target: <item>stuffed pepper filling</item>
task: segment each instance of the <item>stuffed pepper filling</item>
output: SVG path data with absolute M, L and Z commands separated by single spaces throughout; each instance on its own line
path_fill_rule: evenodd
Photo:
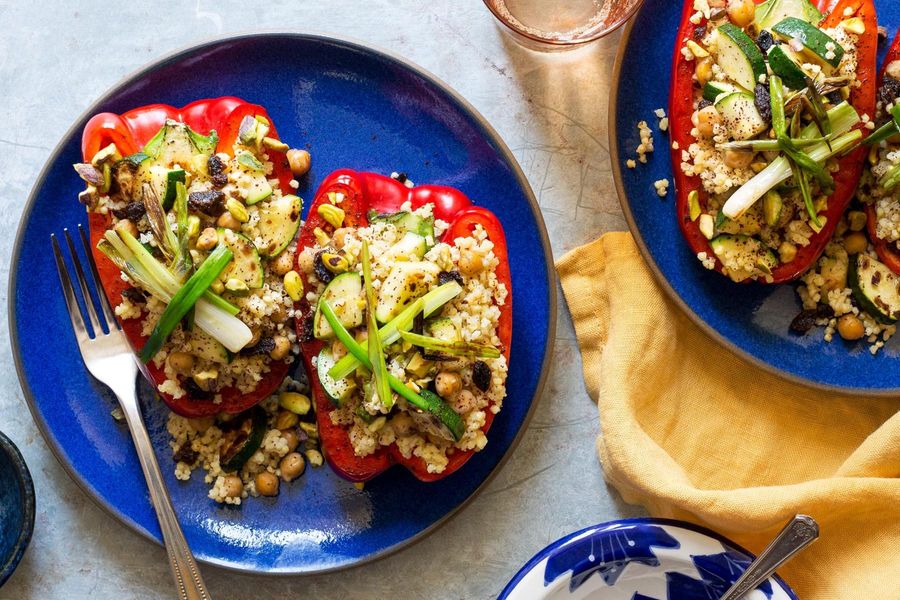
M 796 260 L 800 251 L 811 244 L 813 236 L 835 227 L 834 203 L 844 201 L 834 199 L 839 161 L 863 137 L 858 125 L 869 120 L 869 115 L 859 113 L 853 103 L 854 91 L 863 84 L 857 79 L 859 42 L 868 25 L 850 9 L 827 21 L 808 0 L 769 0 L 761 4 L 737 0 L 712 9 L 713 2 L 695 2 L 691 33 L 680 41 L 680 60 L 693 65 L 691 102 L 689 127 L 689 143 L 673 149 L 677 169 L 697 183 L 690 191 L 685 216 L 707 241 L 711 251 L 696 254 L 706 268 L 718 268 L 734 281 L 755 280 L 771 283 L 780 279 L 772 273 Z
M 900 253 L 900 173 L 900 114 L 900 59 L 895 59 L 885 65 L 878 97 L 878 111 L 877 124 L 895 128 L 891 135 L 872 147 L 869 157 L 872 167 L 864 182 L 862 197 L 870 203 L 874 212 L 874 236 L 879 240 L 886 242 L 893 251 Z
M 509 290 L 497 277 L 499 261 L 486 231 L 477 224 L 468 236 L 441 241 L 449 224 L 434 217 L 432 203 L 413 209 L 408 201 L 388 215 L 369 211 L 366 227 L 344 226 L 342 194 L 333 194 L 317 210 L 334 228 L 330 235 L 318 229 L 315 243 L 299 252 L 298 267 L 308 284 L 305 299 L 311 311 L 312 337 L 325 343 L 312 361 L 319 380 L 333 407 L 328 416 L 331 423 L 346 430 L 355 456 L 366 457 L 394 444 L 404 458 L 421 458 L 430 473 L 443 473 L 453 453 L 485 448 L 488 416 L 499 412 L 506 393 L 507 362 L 497 328 Z
M 156 381 L 158 391 L 172 398 L 222 402 L 221 389 L 232 388 L 243 394 L 254 392 L 274 363 L 290 363 L 299 349 L 291 321 L 294 315 L 293 302 L 285 284 L 285 274 L 292 270 L 302 202 L 299 197 L 281 192 L 268 152 L 285 150 L 287 146 L 267 134 L 271 125 L 264 117 L 246 116 L 233 146 L 222 152 L 215 131 L 205 137 L 182 122 L 169 119 L 137 153 L 123 157 L 114 143 L 103 148 L 86 163 L 74 166 L 88 185 L 81 197 L 91 213 L 105 217 L 107 226 L 97 247 L 121 270 L 120 279 L 127 283 L 119 298 L 110 298 L 120 320 L 139 322 L 143 347 L 135 347 L 141 361 L 164 373 L 164 379 Z

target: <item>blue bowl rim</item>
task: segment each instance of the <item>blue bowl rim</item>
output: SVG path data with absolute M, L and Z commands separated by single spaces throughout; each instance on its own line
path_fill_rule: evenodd
M 873 397 L 888 397 L 895 398 L 900 392 L 900 388 L 870 388 L 833 385 L 807 378 L 774 366 L 736 345 L 698 315 L 677 293 L 659 267 L 642 236 L 633 216 L 624 186 L 622 174 L 622 165 L 619 154 L 617 123 L 617 111 L 620 76 L 625 54 L 637 16 L 641 13 L 638 11 L 627 24 L 618 43 L 617 52 L 613 71 L 608 118 L 609 153 L 612 164 L 612 171 L 619 202 L 630 230 L 646 263 L 650 268 L 658 283 L 674 303 L 702 330 L 711 338 L 725 348 L 758 368 L 800 385 L 834 393 Z M 644 4 L 641 10 L 648 6 Z
M 214 37 L 171 51 L 124 76 L 78 116 L 56 145 L 39 173 L 22 213 L 17 230 L 11 264 L 18 264 L 26 224 L 36 203 L 38 193 L 49 171 L 59 158 L 64 144 L 101 105 L 138 79 L 203 50 L 236 41 L 255 38 L 291 38 L 337 44 L 371 54 L 409 70 L 437 88 L 457 104 L 462 112 L 467 113 L 494 145 L 513 170 L 516 180 L 526 197 L 538 228 L 544 253 L 548 286 L 547 304 L 549 308 L 547 334 L 540 374 L 528 412 L 508 449 L 488 475 L 466 499 L 428 527 L 411 537 L 353 563 L 321 569 L 273 572 L 239 567 L 229 562 L 199 558 L 198 562 L 228 571 L 250 575 L 285 576 L 314 575 L 347 570 L 384 558 L 425 538 L 464 508 L 485 489 L 503 467 L 518 445 L 533 416 L 546 382 L 555 345 L 557 321 L 557 294 L 558 280 L 547 230 L 537 199 L 520 165 L 503 139 L 484 116 L 467 100 L 447 83 L 426 69 L 392 51 L 347 36 L 285 30 L 266 30 L 228 34 Z M 15 301 L 8 302 L 8 324 L 16 371 L 27 405 L 42 436 L 63 469 L 93 502 L 127 528 L 159 546 L 163 545 L 161 541 L 117 510 L 108 502 L 95 493 L 69 460 L 51 433 L 37 405 L 26 379 L 19 348 Z M 17 286 L 16 269 L 10 269 L 7 298 L 15 299 Z
M 499 595 L 498 600 L 503 600 L 525 576 L 529 572 L 556 549 L 576 537 L 591 531 L 615 525 L 665 525 L 677 527 L 705 535 L 748 556 L 752 560 L 756 559 L 755 555 L 723 535 L 706 527 L 682 520 L 668 518 L 640 517 L 609 521 L 589 526 L 566 535 L 550 543 L 539 551 L 518 571 Z M 773 573 L 769 578 L 780 584 L 792 600 L 798 600 L 792 589 L 777 573 Z
M 10 578 L 20 562 L 30 542 L 33 533 L 35 517 L 35 495 L 32 477 L 23 456 L 13 441 L 1 431 L 0 434 L 0 451 L 7 456 L 14 467 L 18 476 L 17 481 L 23 506 L 22 515 L 23 524 L 12 550 L 10 554 L 0 566 L 0 588 Z

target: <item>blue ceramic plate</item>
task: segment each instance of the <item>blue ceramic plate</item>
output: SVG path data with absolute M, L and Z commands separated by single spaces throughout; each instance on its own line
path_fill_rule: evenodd
M 0 432 L 0 588 L 16 569 L 32 537 L 35 514 L 35 498 L 33 482 L 25 461 L 17 447 L 7 436 Z
M 276 499 L 255 499 L 236 509 L 221 507 L 207 498 L 207 487 L 197 472 L 189 483 L 175 481 L 165 427 L 166 409 L 152 397 L 146 384 L 141 386 L 147 424 L 188 541 L 200 560 L 234 570 L 290 574 L 324 572 L 374 559 L 426 534 L 469 500 L 499 466 L 515 444 L 541 389 L 556 325 L 555 278 L 545 226 L 527 181 L 503 141 L 470 105 L 433 76 L 400 59 L 355 43 L 313 35 L 257 34 L 219 40 L 176 53 L 138 72 L 103 96 L 74 125 L 55 150 L 35 186 L 18 232 L 10 284 L 10 324 L 20 380 L 36 421 L 51 449 L 87 494 L 132 529 L 159 542 L 160 533 L 127 430 L 109 417 L 116 400 L 89 377 L 78 355 L 50 254 L 49 235 L 87 220 L 75 197 L 82 185 L 70 165 L 80 160 L 81 130 L 88 117 L 100 111 L 120 112 L 156 101 L 180 106 L 200 98 L 235 95 L 266 107 L 283 138 L 299 146 L 309 143 L 314 166 L 298 192 L 307 197 L 332 170 L 342 167 L 379 172 L 405 171 L 415 181 L 455 186 L 500 216 L 508 237 L 514 293 L 514 330 L 507 402 L 490 431 L 490 443 L 460 471 L 435 484 L 422 484 L 397 467 L 358 490 L 325 468 L 309 470 L 303 479 L 284 487 Z
M 789 333 L 788 326 L 802 308 L 793 286 L 738 285 L 702 267 L 682 237 L 675 215 L 674 188 L 664 200 L 657 196 L 652 182 L 664 178 L 673 181 L 667 136 L 656 127 L 655 109 L 667 107 L 672 54 L 683 3 L 666 0 L 647 0 L 624 33 L 619 48 L 609 125 L 613 171 L 623 209 L 643 255 L 668 293 L 697 324 L 725 346 L 759 366 L 796 381 L 820 387 L 870 395 L 897 395 L 900 391 L 900 370 L 893 368 L 900 356 L 900 339 L 890 340 L 882 351 L 872 357 L 865 341 L 846 343 L 839 339 L 826 343 L 819 328 L 802 337 Z M 625 160 L 634 157 L 639 138 L 636 123 L 645 119 L 654 131 L 656 151 L 649 155 L 648 164 L 626 169 Z M 875 0 L 880 23 L 893 33 L 900 22 L 900 4 L 892 0 Z M 647 73 L 659 74 L 647 82 Z
M 610 522 L 583 529 L 557 540 L 536 554 L 515 576 L 501 594 L 499 600 L 554 600 L 590 598 L 596 600 L 695 600 L 720 598 L 745 570 L 754 557 L 731 541 L 705 528 L 678 520 L 643 518 Z M 798 600 L 780 576 L 774 576 L 744 596 L 749 600 Z

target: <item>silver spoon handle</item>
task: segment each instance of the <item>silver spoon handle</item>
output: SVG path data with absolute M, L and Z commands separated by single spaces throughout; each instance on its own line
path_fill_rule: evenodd
M 804 515 L 796 515 L 782 530 L 776 537 L 748 567 L 742 575 L 719 600 L 737 600 L 770 577 L 775 570 L 818 538 L 819 534 L 819 528 L 817 522 L 811 517 Z

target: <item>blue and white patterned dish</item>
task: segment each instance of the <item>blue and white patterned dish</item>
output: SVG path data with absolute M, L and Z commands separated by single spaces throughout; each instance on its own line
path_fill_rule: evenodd
M 27 466 L 20 452 L 13 442 L 0 431 L 0 588 L 4 584 L 16 569 L 32 537 L 35 515 L 35 496 L 33 482 Z
M 561 538 L 540 551 L 517 573 L 500 595 L 500 600 L 574 600 L 590 598 L 594 600 L 718 600 L 746 569 L 754 557 L 729 540 L 703 527 L 676 520 L 644 518 L 615 521 L 590 527 Z M 746 600 L 797 600 L 790 588 L 776 575 L 745 596 Z
M 801 337 L 789 332 L 789 324 L 802 308 L 792 285 L 776 286 L 737 284 L 718 274 L 704 269 L 683 239 L 675 214 L 675 190 L 670 188 L 667 198 L 658 198 L 653 182 L 673 178 L 667 136 L 656 127 L 655 109 L 668 107 L 670 67 L 676 34 L 684 2 L 668 0 L 647 0 L 626 29 L 620 44 L 609 118 L 610 150 L 620 203 L 643 255 L 662 286 L 689 317 L 720 343 L 758 366 L 798 382 L 855 394 L 895 396 L 900 392 L 900 369 L 895 368 L 900 355 L 900 335 L 890 340 L 876 356 L 871 355 L 865 342 L 824 341 L 821 328 Z M 629 170 L 624 161 L 634 157 L 639 138 L 636 123 L 645 119 L 653 128 L 656 150 L 648 156 L 648 163 Z M 892 36 L 900 23 L 900 3 L 895 0 L 875 0 L 879 22 Z M 883 58 L 887 43 L 880 46 L 879 58 Z M 641 82 L 637 94 L 635 82 Z
M 159 542 L 161 535 L 127 428 L 110 417 L 116 399 L 88 375 L 78 354 L 49 247 L 49 234 L 86 222 L 86 214 L 75 198 L 82 184 L 70 165 L 80 161 L 81 132 L 87 118 L 100 111 L 121 112 L 158 101 L 179 107 L 198 99 L 232 94 L 266 107 L 283 138 L 297 145 L 310 144 L 313 168 L 297 190 L 307 200 L 325 176 L 338 167 L 379 172 L 405 171 L 414 181 L 455 186 L 498 215 L 506 231 L 514 293 L 514 326 L 508 384 L 509 400 L 489 431 L 490 443 L 459 471 L 438 482 L 423 484 L 401 467 L 391 469 L 359 490 L 326 468 L 308 469 L 303 478 L 283 487 L 278 498 L 257 498 L 236 508 L 218 505 L 207 497 L 208 486 L 197 471 L 189 482 L 176 481 L 166 426 L 168 412 L 143 380 L 139 391 L 149 432 L 188 542 L 199 560 L 226 568 L 257 573 L 303 574 L 336 570 L 378 558 L 424 536 L 471 499 L 508 456 L 530 416 L 545 377 L 556 321 L 556 282 L 546 232 L 534 195 L 511 153 L 486 121 L 461 97 L 436 78 L 404 60 L 350 41 L 296 33 L 242 35 L 203 44 L 158 60 L 109 91 L 74 124 L 53 153 L 36 184 L 22 219 L 11 266 L 9 305 L 13 349 L 20 381 L 32 413 L 49 447 L 84 491 L 129 528 Z

